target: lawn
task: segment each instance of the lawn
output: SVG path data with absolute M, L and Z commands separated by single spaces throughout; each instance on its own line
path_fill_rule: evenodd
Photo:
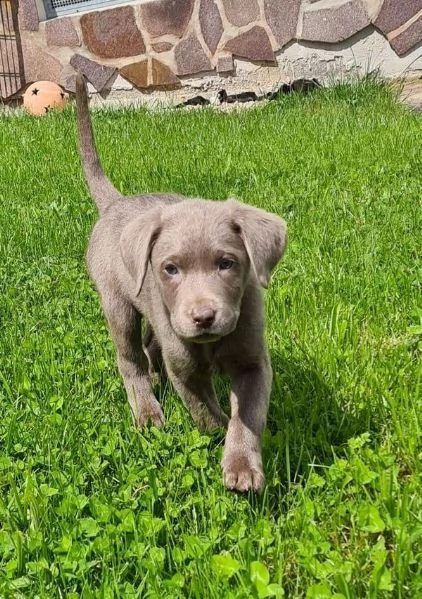
M 10 598 L 235 598 L 258 597 L 355 598 L 422 598 L 422 439 L 421 350 L 422 346 L 421 261 L 422 117 L 401 107 L 387 87 L 368 81 L 351 86 L 344 85 L 305 97 L 291 96 L 259 108 L 227 114 L 211 110 L 148 112 L 133 109 L 96 111 L 92 117 L 105 170 L 121 192 L 171 191 L 218 200 L 233 196 L 284 216 L 289 226 L 290 246 L 266 293 L 268 342 L 274 370 L 274 384 L 263 448 L 267 485 L 262 496 L 232 494 L 223 488 L 220 468 L 224 433 L 201 434 L 169 385 L 157 389 L 167 420 L 164 429 L 135 430 L 96 293 L 87 277 L 83 254 L 96 214 L 81 173 L 77 151 L 73 108 L 42 118 L 1 115 L 0 224 L 0 597 Z M 219 396 L 227 407 L 227 384 L 218 380 Z

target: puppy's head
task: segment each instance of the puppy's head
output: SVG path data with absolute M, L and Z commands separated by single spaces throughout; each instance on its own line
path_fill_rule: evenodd
M 179 337 L 198 343 L 215 341 L 235 330 L 240 313 L 243 294 L 246 286 L 252 279 L 267 287 L 272 270 L 283 254 L 286 243 L 286 227 L 284 221 L 277 216 L 232 200 L 217 202 L 197 200 L 181 202 L 170 206 L 153 208 L 130 223 L 123 231 L 120 243 L 122 258 L 127 269 L 136 282 L 137 292 L 140 292 L 149 263 L 169 315 L 171 326 Z

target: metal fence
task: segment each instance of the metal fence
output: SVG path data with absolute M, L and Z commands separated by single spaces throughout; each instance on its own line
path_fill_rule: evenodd
M 18 25 L 18 14 L 17 16 L 18 2 L 15 0 L 0 0 L 0 99 L 3 100 L 10 96 L 20 89 L 24 84 L 24 75 L 23 60 Z
M 53 18 L 64 14 L 73 13 L 104 7 L 110 5 L 114 5 L 128 1 L 126 0 L 44 0 L 44 6 L 47 19 L 48 18 Z

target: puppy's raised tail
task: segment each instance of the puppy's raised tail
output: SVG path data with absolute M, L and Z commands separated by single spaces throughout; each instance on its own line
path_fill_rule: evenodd
M 86 84 L 83 75 L 77 72 L 76 81 L 76 94 L 77 118 L 79 141 L 79 150 L 81 161 L 85 176 L 91 195 L 95 202 L 101 215 L 115 201 L 121 198 L 122 196 L 113 185 L 104 173 L 98 156 L 94 138 L 91 119 L 88 106 L 88 98 Z

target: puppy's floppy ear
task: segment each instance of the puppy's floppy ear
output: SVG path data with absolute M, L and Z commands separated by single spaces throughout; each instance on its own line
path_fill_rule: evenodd
M 232 211 L 232 218 L 233 226 L 242 239 L 256 276 L 261 285 L 266 288 L 269 283 L 271 272 L 283 255 L 287 244 L 287 227 L 285 221 L 276 215 L 257 208 L 251 207 L 234 200 L 228 200 Z
M 136 283 L 136 295 L 139 295 L 144 281 L 151 252 L 154 243 L 160 231 L 161 225 L 161 208 L 152 208 L 126 225 L 121 234 L 119 243 L 120 247 L 120 253 L 124 264 L 127 270 Z

